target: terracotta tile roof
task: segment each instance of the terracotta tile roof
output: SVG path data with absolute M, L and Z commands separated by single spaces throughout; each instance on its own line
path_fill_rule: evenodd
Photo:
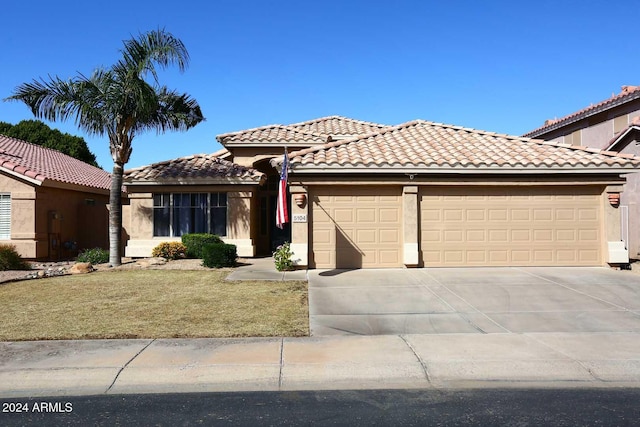
M 290 143 L 306 144 L 311 145 L 325 143 L 335 137 L 356 136 L 379 132 L 389 127 L 388 126 L 337 116 L 329 116 L 308 121 L 287 125 L 276 124 L 218 135 L 216 139 L 224 145 L 228 144 L 275 143 L 279 144 Z
M 416 120 L 390 128 L 380 133 L 343 141 L 337 141 L 293 152 L 290 155 L 293 172 L 336 168 L 342 170 L 348 169 L 381 170 L 390 172 L 415 168 L 429 168 L 429 172 L 446 171 L 500 170 L 504 171 L 525 169 L 546 170 L 632 168 L 640 167 L 640 158 L 593 149 L 482 131 L 420 120 Z
M 48 180 L 69 184 L 105 190 L 109 190 L 111 181 L 110 173 L 55 150 L 10 137 L 0 135 L 0 166 L 26 178 L 43 183 Z
M 218 135 L 216 139 L 224 145 L 238 143 L 242 144 L 253 143 L 257 143 L 261 144 L 268 143 L 286 143 L 303 142 L 311 144 L 315 144 L 327 142 L 327 137 L 320 135 L 301 131 L 294 128 L 282 125 L 269 125 L 266 126 L 235 132 Z
M 615 95 L 608 99 L 566 116 L 559 119 L 554 119 L 546 120 L 544 125 L 523 135 L 525 137 L 537 137 L 546 133 L 582 119 L 636 99 L 640 99 L 640 86 L 622 86 L 622 90 L 619 94 Z
M 258 183 L 263 179 L 264 174 L 252 168 L 244 167 L 210 154 L 198 154 L 157 163 L 125 171 L 124 182 L 128 185 L 135 183 L 141 184 L 146 183 L 178 183 L 182 181 L 197 182 L 241 181 Z
M 389 127 L 389 126 L 352 119 L 340 116 L 330 116 L 289 125 L 288 126 L 302 131 L 321 135 L 332 136 L 363 135 L 379 132 Z

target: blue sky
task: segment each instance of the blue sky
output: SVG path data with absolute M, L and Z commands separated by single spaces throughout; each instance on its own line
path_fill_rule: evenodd
M 10 95 L 18 84 L 53 74 L 65 79 L 116 62 L 123 39 L 161 26 L 183 40 L 192 58 L 187 72 L 167 71 L 160 75 L 164 84 L 193 96 L 200 104 L 207 121 L 185 133 L 143 134 L 135 140 L 129 168 L 186 155 L 218 151 L 217 134 L 275 123 L 286 124 L 335 114 L 385 124 L 397 124 L 418 118 L 491 131 L 518 135 L 542 125 L 545 119 L 566 115 L 619 92 L 622 85 L 640 84 L 640 57 L 637 53 L 637 30 L 628 17 L 637 11 L 638 1 L 429 1 L 376 0 L 268 1 L 221 0 L 201 1 L 124 1 L 94 2 L 63 0 L 48 2 L 11 1 L 3 5 L 0 39 L 4 60 L 0 72 L 0 99 Z M 48 124 L 67 133 L 84 136 L 100 165 L 110 171 L 113 166 L 106 137 L 90 137 L 82 134 L 72 122 Z M 0 101 L 0 121 L 15 122 L 33 117 L 24 104 Z

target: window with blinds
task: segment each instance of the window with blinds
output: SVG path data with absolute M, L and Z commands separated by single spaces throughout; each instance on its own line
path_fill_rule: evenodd
M 4 193 L 0 193 L 0 240 L 9 240 L 11 237 L 11 198 L 10 194 Z
M 154 204 L 153 211 L 154 225 L 154 236 L 163 236 L 178 237 L 190 233 L 211 233 L 226 237 L 227 219 L 227 193 L 157 193 L 153 195 Z

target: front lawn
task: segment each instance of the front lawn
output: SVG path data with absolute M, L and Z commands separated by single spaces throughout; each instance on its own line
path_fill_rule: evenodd
M 145 270 L 141 271 L 122 270 L 0 284 L 0 341 L 67 339 L 210 337 L 305 336 L 309 334 L 308 324 L 307 283 L 300 281 L 224 281 L 228 271 Z

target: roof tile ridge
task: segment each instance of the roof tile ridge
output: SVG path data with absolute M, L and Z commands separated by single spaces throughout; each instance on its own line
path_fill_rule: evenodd
M 333 119 L 339 119 L 359 123 L 359 124 L 383 128 L 389 127 L 389 125 L 360 120 L 361 119 L 354 119 L 349 117 L 338 115 L 332 115 L 300 122 L 290 124 L 289 126 L 301 126 L 328 120 Z
M 578 116 L 599 108 L 605 106 L 606 104 L 615 102 L 627 97 L 632 98 L 640 96 L 640 86 L 636 86 L 635 88 L 614 95 L 602 101 L 596 103 L 572 113 L 564 116 L 558 119 L 553 119 L 548 123 L 524 134 L 524 136 L 539 132 L 561 123 L 565 123 Z
M 355 119 L 343 116 L 331 116 L 333 117 L 359 123 L 359 124 L 377 127 L 382 128 L 393 127 L 393 125 L 388 125 L 374 122 L 361 120 L 359 119 Z
M 323 138 L 323 135 L 316 133 L 311 132 L 307 132 L 296 129 L 291 125 L 274 124 L 272 125 L 267 125 L 235 132 L 225 134 L 217 135 L 216 138 L 220 143 L 223 138 L 230 136 L 233 136 L 246 133 L 265 130 L 270 129 L 277 129 L 286 130 L 298 134 L 302 135 L 306 135 L 318 138 Z
M 523 141 L 531 138 L 526 138 L 519 136 L 504 133 L 500 132 L 490 131 L 457 125 L 443 123 L 431 121 L 423 120 L 417 120 L 419 121 L 434 126 L 453 129 L 466 131 L 472 133 L 500 138 L 506 138 L 504 139 Z
M 269 124 L 267 125 L 259 126 L 241 130 L 237 131 L 228 132 L 216 135 L 216 139 L 219 141 L 223 138 L 249 132 L 257 131 L 267 129 L 278 127 L 282 127 L 286 125 L 278 124 Z
M 326 149 L 332 148 L 351 143 L 356 143 L 362 140 L 377 136 L 380 136 L 396 130 L 418 124 L 420 122 L 426 122 L 423 120 L 414 120 L 412 121 L 403 123 L 398 125 L 392 126 L 376 131 L 361 135 L 353 136 L 355 137 L 339 140 L 334 140 L 321 145 L 314 146 L 292 152 L 288 155 L 291 157 L 296 157 L 301 156 Z

